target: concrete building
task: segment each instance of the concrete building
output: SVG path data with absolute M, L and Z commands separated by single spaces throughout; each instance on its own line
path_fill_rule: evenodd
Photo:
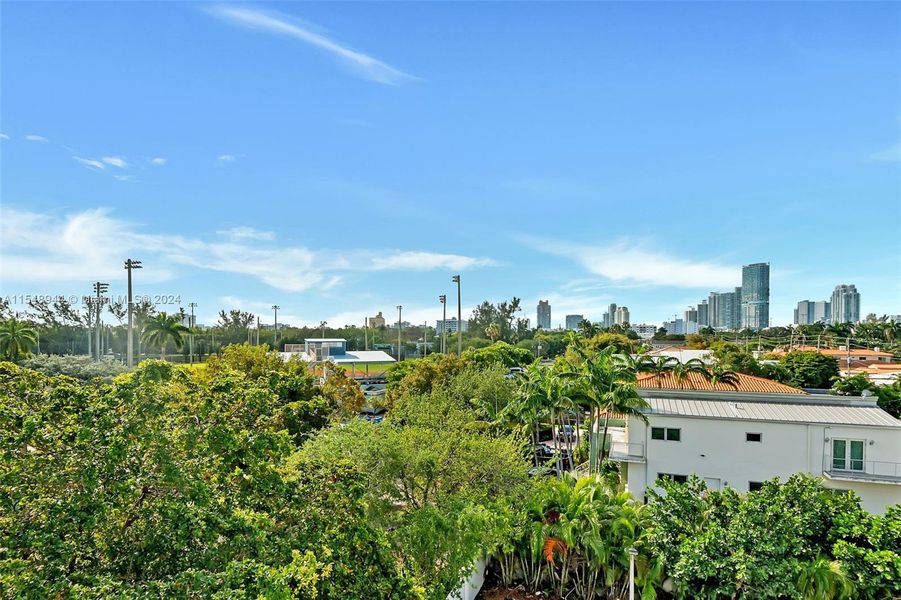
M 684 312 L 683 317 L 685 334 L 694 334 L 698 333 L 700 327 L 698 321 L 698 311 L 696 307 L 689 306 Z
M 833 324 L 850 323 L 855 323 L 860 321 L 860 296 L 856 289 L 855 285 L 851 284 L 848 285 L 842 284 L 836 286 L 831 299 L 831 321 Z
M 741 288 L 736 288 L 735 292 L 711 292 L 708 301 L 708 311 L 709 325 L 715 329 L 723 331 L 735 330 L 740 328 Z
M 794 313 L 794 324 L 799 325 L 803 325 L 819 323 L 829 323 L 831 320 L 831 303 L 828 301 L 817 301 L 803 300 L 798 303 Z
M 616 309 L 614 323 L 617 325 L 628 325 L 630 321 L 630 316 L 628 307 L 623 306 Z
M 539 300 L 537 308 L 537 327 L 546 330 L 551 330 L 551 307 L 548 300 Z
M 374 328 L 382 328 L 386 326 L 386 321 L 381 311 L 375 316 L 368 318 L 368 326 Z
M 756 263 L 743 266 L 742 271 L 742 284 L 739 299 L 741 310 L 739 326 L 755 330 L 759 330 L 769 327 L 770 277 L 770 270 L 769 263 Z
M 577 330 L 580 322 L 584 319 L 583 315 L 577 314 L 565 315 L 565 329 L 570 330 Z
M 709 323 L 708 316 L 708 300 L 702 300 L 697 306 L 697 321 L 699 328 L 707 327 Z
M 630 324 L 630 329 L 636 333 L 641 339 L 651 339 L 656 332 L 658 326 L 651 324 Z
M 666 330 L 667 334 L 676 335 L 685 335 L 685 324 L 684 320 L 680 318 L 675 319 L 670 321 L 663 322 L 662 327 Z
M 381 375 L 390 364 L 396 362 L 394 358 L 381 350 L 367 351 L 348 351 L 346 339 L 341 338 L 309 338 L 304 340 L 304 344 L 286 344 L 284 352 L 280 353 L 284 361 L 296 355 L 306 362 L 317 363 L 324 368 L 329 367 L 329 363 L 344 369 L 353 377 L 371 377 Z
M 441 335 L 446 330 L 448 334 L 456 333 L 458 329 L 458 323 L 456 317 L 443 320 L 436 320 L 436 334 Z M 464 332 L 468 331 L 468 320 L 462 320 L 460 323 L 460 330 Z
M 824 487 L 836 490 L 852 490 L 860 497 L 863 509 L 880 514 L 889 506 L 899 502 L 901 492 L 901 422 L 878 407 L 874 398 L 813 395 L 775 382 L 740 374 L 737 391 L 723 384 L 714 384 L 692 373 L 686 386 L 695 389 L 679 389 L 671 373 L 658 377 L 649 373 L 638 378 L 639 393 L 650 405 L 641 411 L 648 421 L 629 416 L 624 433 L 615 432 L 610 457 L 626 466 L 626 488 L 638 501 L 645 500 L 646 490 L 664 475 L 681 482 L 693 474 L 703 479 L 712 490 L 730 487 L 743 494 L 758 489 L 765 481 L 775 478 L 784 480 L 796 473 L 806 473 L 822 480 Z
M 617 307 L 618 306 L 614 303 L 609 304 L 607 312 L 604 315 L 602 321 L 603 326 L 608 328 L 615 324 L 616 320 L 615 322 Z

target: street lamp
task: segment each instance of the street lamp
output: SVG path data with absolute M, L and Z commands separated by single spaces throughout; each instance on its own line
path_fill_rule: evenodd
M 638 550 L 631 546 L 628 550 L 630 564 L 629 583 L 629 600 L 634 600 L 635 596 L 634 575 L 635 577 L 635 558 L 638 554 Z
M 327 324 L 327 322 L 326 321 L 322 321 L 320 322 L 321 332 L 321 338 L 324 339 L 325 335 L 325 327 Z
M 441 333 L 442 335 L 441 340 L 441 352 L 446 354 L 447 350 L 446 341 L 446 310 L 447 296 L 443 294 L 439 296 L 439 300 L 442 305 L 443 315 L 442 320 Z
M 133 366 L 133 309 L 132 286 L 132 270 L 142 268 L 141 261 L 134 260 L 129 258 L 125 260 L 124 267 L 127 272 L 128 318 L 127 343 L 127 365 L 129 368 Z
M 274 348 L 277 352 L 278 348 L 278 327 L 277 314 L 280 306 L 276 305 L 272 305 L 271 309 L 272 308 L 274 312 Z
M 457 306 L 458 310 L 457 321 L 457 356 L 460 357 L 462 353 L 462 316 L 461 293 L 461 275 L 454 275 L 451 281 L 457 284 Z
M 400 361 L 401 359 L 402 330 L 402 305 L 397 305 L 398 313 L 398 335 L 397 356 L 397 360 Z

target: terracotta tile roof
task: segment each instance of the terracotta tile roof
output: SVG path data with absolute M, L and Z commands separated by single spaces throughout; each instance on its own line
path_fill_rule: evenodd
M 738 380 L 735 387 L 720 383 L 713 384 L 699 373 L 689 373 L 687 378 L 681 387 L 676 381 L 672 373 L 662 374 L 659 380 L 654 373 L 643 373 L 638 375 L 637 384 L 638 389 L 679 389 L 705 391 L 714 391 L 752 393 L 788 394 L 805 395 L 803 390 L 763 378 L 739 373 L 735 374 Z

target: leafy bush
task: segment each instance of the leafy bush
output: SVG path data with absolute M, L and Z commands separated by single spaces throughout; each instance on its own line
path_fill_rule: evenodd
M 128 368 L 117 361 L 112 359 L 96 360 L 90 356 L 82 355 L 54 355 L 42 354 L 27 358 L 21 362 L 22 366 L 49 375 L 63 375 L 86 381 L 98 377 L 109 380 L 118 375 L 127 372 Z

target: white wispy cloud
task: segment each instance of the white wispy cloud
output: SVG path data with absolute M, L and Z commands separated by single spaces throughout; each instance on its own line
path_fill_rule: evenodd
M 76 161 L 85 166 L 92 169 L 100 170 L 104 170 L 107 166 L 102 162 L 97 160 L 85 158 L 77 156 L 71 157 Z
M 327 52 L 362 78 L 382 84 L 397 85 L 416 78 L 373 57 L 344 46 L 321 33 L 316 32 L 281 13 L 267 12 L 245 7 L 219 5 L 208 9 L 210 13 L 220 18 L 242 26 L 275 34 L 286 35 Z
M 384 256 L 372 257 L 372 268 L 376 270 L 429 270 L 440 269 L 463 270 L 476 267 L 494 266 L 496 261 L 486 258 L 477 258 L 453 254 L 444 254 L 427 252 L 405 251 Z
M 119 181 L 130 181 L 134 178 L 130 175 L 126 175 L 116 174 L 118 175 L 113 175 L 114 178 Z
M 218 156 L 217 160 L 221 162 L 233 162 L 237 159 L 234 155 L 228 154 L 223 154 L 219 156 Z
M 114 156 L 105 156 L 101 158 L 103 163 L 120 168 L 125 168 L 128 166 L 126 161 L 123 158 Z
M 219 230 L 216 233 L 234 240 L 246 239 L 267 240 L 272 240 L 275 238 L 275 234 L 270 231 L 265 231 L 246 226 L 238 226 L 227 229 Z
M 873 161 L 890 162 L 901 162 L 901 142 L 899 142 L 894 145 L 883 150 L 871 154 L 868 158 Z
M 167 159 L 160 157 L 155 157 L 149 160 L 150 164 L 154 166 L 163 166 L 167 163 Z
M 25 136 L 25 139 L 29 141 L 40 142 L 46 142 L 49 140 L 45 137 L 40 135 L 30 134 Z
M 1 133 L 0 134 L 0 140 L 9 140 L 10 138 L 7 134 Z
M 146 233 L 130 222 L 115 218 L 107 209 L 95 209 L 63 215 L 50 215 L 14 209 L 0 206 L 0 279 L 21 282 L 75 281 L 98 276 L 111 276 L 121 270 L 121 257 L 133 252 L 154 263 L 154 276 L 164 278 L 185 267 L 245 275 L 256 279 L 273 288 L 290 292 L 301 292 L 313 289 L 328 290 L 339 284 L 346 273 L 370 271 L 374 269 L 421 270 L 424 266 L 461 270 L 489 264 L 488 259 L 472 259 L 462 256 L 417 252 L 383 251 L 376 249 L 314 250 L 301 246 L 266 244 L 275 236 L 246 227 L 238 227 L 223 231 L 238 235 L 223 242 L 156 233 Z M 418 263 L 408 261 L 411 254 L 418 257 Z M 382 261 L 377 268 L 373 257 L 378 257 Z
M 567 258 L 579 264 L 589 272 L 606 278 L 614 282 L 634 283 L 666 286 L 708 288 L 712 289 L 735 286 L 740 278 L 740 269 L 735 266 L 721 264 L 709 261 L 699 261 L 680 257 L 658 250 L 646 248 L 643 244 L 628 240 L 621 240 L 609 245 L 588 245 L 529 238 L 523 238 L 524 242 L 542 252 Z

